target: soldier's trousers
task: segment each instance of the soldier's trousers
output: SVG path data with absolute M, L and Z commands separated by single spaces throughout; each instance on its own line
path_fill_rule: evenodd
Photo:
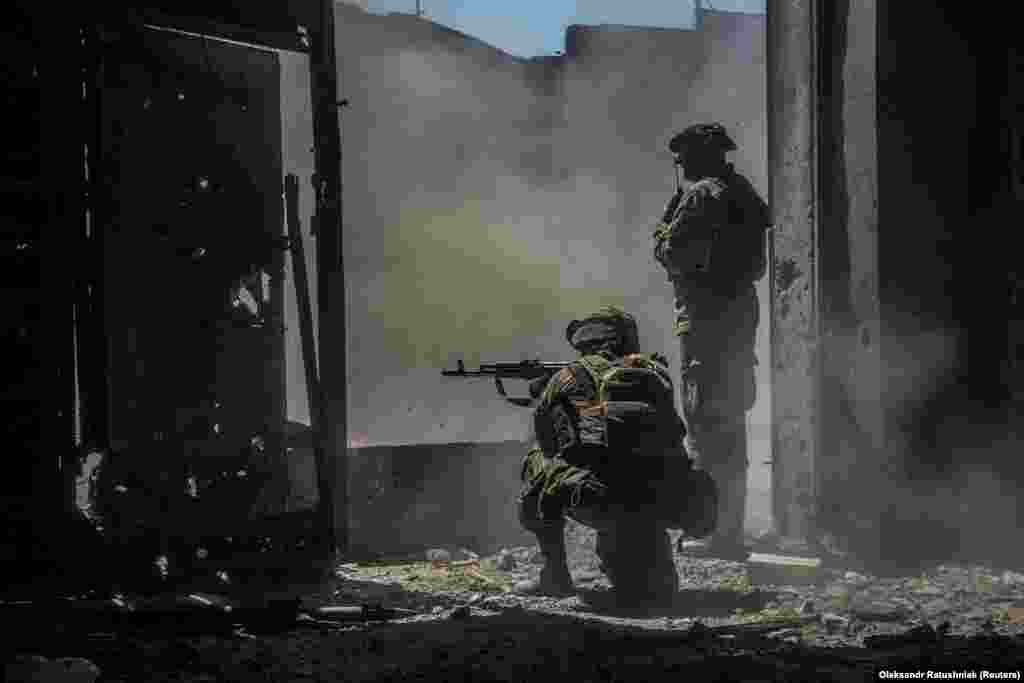
M 681 376 L 682 414 L 688 433 L 685 444 L 692 458 L 717 481 L 719 488 L 719 522 L 716 537 L 737 541 L 742 535 L 746 504 L 747 443 L 745 415 L 754 403 L 756 388 L 754 369 L 757 363 L 755 352 L 756 335 L 759 318 L 759 306 L 755 290 L 752 286 L 734 295 L 726 296 L 718 295 L 694 283 L 677 281 L 675 285 L 675 331 L 680 341 L 682 366 Z
M 671 513 L 660 514 L 656 506 L 643 504 L 659 497 L 658 492 L 637 490 L 618 481 L 614 488 L 610 487 L 589 468 L 573 465 L 559 458 L 547 458 L 539 448 L 533 448 L 524 461 L 522 474 L 523 486 L 518 503 L 520 520 L 523 526 L 540 537 L 563 528 L 567 517 L 597 531 L 597 552 L 603 569 L 619 594 L 670 595 L 678 588 L 678 578 L 673 561 L 671 544 L 666 530 L 669 526 L 661 519 Z M 671 504 L 679 501 L 665 500 Z

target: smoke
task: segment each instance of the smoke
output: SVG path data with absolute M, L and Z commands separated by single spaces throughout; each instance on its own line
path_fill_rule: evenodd
M 616 204 L 616 195 L 604 184 L 585 178 L 574 178 L 570 192 L 537 190 L 520 177 L 498 177 L 472 170 L 494 183 L 494 197 L 489 199 L 479 193 L 466 191 L 457 207 L 430 208 L 430 197 L 414 195 L 403 200 L 397 223 L 385 229 L 382 248 L 389 257 L 389 267 L 376 274 L 360 292 L 372 324 L 381 325 L 381 335 L 374 335 L 380 348 L 402 368 L 441 367 L 455 350 L 465 354 L 466 360 L 475 364 L 488 357 L 520 357 L 528 339 L 550 339 L 570 318 L 600 303 L 626 304 L 622 286 L 611 286 L 612 256 L 602 245 L 611 231 L 609 217 Z M 574 230 L 584 238 L 560 237 L 565 216 L 592 231 Z M 546 344 L 537 352 L 565 355 L 564 343 Z
M 822 502 L 828 528 L 847 540 L 847 548 L 878 571 L 906 571 L 945 561 L 986 561 L 1011 565 L 1024 557 L 1009 540 L 1016 535 L 1021 513 L 1017 496 L 1022 477 L 1017 461 L 1021 448 L 1020 438 L 1002 419 L 982 420 L 957 378 L 962 376 L 961 332 L 950 328 L 909 331 L 912 325 L 920 326 L 918 312 L 907 312 L 902 318 L 890 317 L 889 326 L 904 332 L 883 336 L 879 356 L 881 403 L 872 397 L 872 387 L 863 374 L 865 365 L 834 360 L 832 369 L 859 367 L 859 377 L 834 377 L 827 398 L 830 408 L 838 409 L 841 419 L 832 421 L 821 463 L 826 479 Z M 889 437 L 884 443 L 870 443 L 874 420 L 882 421 Z M 855 348 L 862 339 L 848 339 L 848 348 Z M 856 388 L 865 390 L 860 398 Z
M 562 358 L 571 353 L 561 336 L 568 320 L 607 303 L 622 305 L 638 316 L 644 344 L 674 357 L 669 286 L 651 257 L 651 223 L 670 193 L 668 157 L 656 156 L 674 128 L 676 111 L 686 99 L 677 67 L 700 48 L 688 31 L 676 36 L 681 57 L 665 59 L 664 45 L 636 31 L 625 56 L 605 43 L 577 61 L 540 63 L 518 60 L 422 21 L 406 22 L 404 18 L 354 15 L 338 23 L 342 94 L 352 103 L 343 119 L 344 173 L 352 412 L 351 429 L 368 435 L 371 443 L 489 441 L 521 438 L 523 418 L 495 399 L 488 383 L 441 383 L 438 370 L 461 356 L 468 364 L 535 357 Z

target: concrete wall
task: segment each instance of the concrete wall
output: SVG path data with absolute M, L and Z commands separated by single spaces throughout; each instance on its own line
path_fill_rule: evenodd
M 890 460 L 884 448 L 882 345 L 879 268 L 878 159 L 876 40 L 878 22 L 876 2 L 839 0 L 823 6 L 818 18 L 820 53 L 818 144 L 820 314 L 823 338 L 821 377 L 821 449 L 818 459 L 819 485 L 817 519 L 818 531 L 843 536 L 852 528 L 874 529 L 874 517 L 860 509 L 864 490 L 877 486 L 877 477 L 884 477 Z
M 818 131 L 821 318 L 824 332 L 821 407 L 823 441 L 817 460 L 819 527 L 865 558 L 892 564 L 963 557 L 1009 559 L 1007 539 L 1016 534 L 1019 516 L 1016 494 L 1022 477 L 1014 464 L 1021 442 L 1009 424 L 992 415 L 1000 395 L 977 378 L 998 375 L 999 355 L 987 341 L 1000 326 L 985 312 L 1006 307 L 1007 242 L 998 236 L 988 242 L 978 239 L 991 225 L 992 214 L 970 215 L 978 207 L 976 174 L 987 175 L 994 153 L 980 165 L 969 144 L 985 138 L 977 107 L 993 108 L 992 93 L 980 97 L 973 75 L 987 70 L 970 41 L 985 41 L 986 29 L 972 32 L 965 13 L 954 16 L 940 6 L 836 2 L 818 26 L 822 80 Z M 950 74 L 958 74 L 956 96 L 950 94 Z
M 530 544 L 536 541 L 518 523 L 515 502 L 520 487 L 519 476 L 523 455 L 521 442 L 514 441 L 495 444 L 449 444 L 438 446 L 427 444 L 359 449 L 350 459 L 351 553 L 358 554 L 414 552 L 427 547 L 461 546 L 483 553 L 493 552 L 502 547 Z
M 565 56 L 522 60 L 449 29 L 410 16 L 378 16 L 340 5 L 337 9 L 340 96 L 351 103 L 342 112 L 343 185 L 350 379 L 349 430 L 362 447 L 398 447 L 403 444 L 502 443 L 522 438 L 528 414 L 501 401 L 488 381 L 441 380 L 439 370 L 462 356 L 468 364 L 535 357 L 559 359 L 569 356 L 562 334 L 567 320 L 600 304 L 619 303 L 638 315 L 644 347 L 664 351 L 677 368 L 679 351 L 671 334 L 671 289 L 650 255 L 652 224 L 673 189 L 672 167 L 664 146 L 673 132 L 694 120 L 719 119 L 733 132 L 740 147 L 735 164 L 765 191 L 764 17 L 721 13 L 705 14 L 701 31 L 569 29 Z M 752 413 L 752 452 L 761 504 L 767 494 L 767 362 L 759 374 L 762 398 Z
M 483 553 L 503 547 L 533 543 L 532 537 L 518 524 L 515 503 L 519 490 L 519 476 L 523 455 L 522 445 L 518 440 L 496 444 L 466 444 L 379 446 L 353 450 L 349 460 L 349 476 L 346 490 L 349 504 L 349 554 L 361 556 L 413 552 L 428 547 L 463 546 Z M 315 460 L 309 430 L 295 429 L 290 444 L 290 510 L 312 509 L 317 499 Z
M 985 341 L 993 336 L 992 311 L 1005 311 L 1009 302 L 1006 271 L 1017 259 L 1009 256 L 1011 237 L 987 216 L 976 214 L 977 179 L 988 177 L 996 154 L 975 156 L 977 130 L 984 134 L 990 122 L 979 118 L 979 107 L 991 107 L 1006 91 L 982 89 L 992 69 L 982 59 L 991 44 L 1009 45 L 1010 33 L 998 17 L 975 17 L 971 9 L 934 6 L 909 8 L 888 2 L 879 22 L 880 270 L 884 319 L 883 366 L 887 375 L 885 396 L 891 457 L 897 466 L 887 479 L 900 483 L 890 495 L 899 504 L 898 525 L 887 520 L 885 527 L 906 532 L 882 535 L 882 552 L 911 547 L 930 554 L 970 553 L 973 557 L 1007 555 L 1019 530 L 1020 439 L 997 412 L 1001 395 L 977 380 L 999 373 L 1000 353 Z M 951 73 L 958 91 L 950 94 Z
M 774 513 L 779 532 L 793 542 L 808 541 L 813 535 L 821 450 L 819 441 L 820 398 L 817 380 L 820 373 L 818 235 L 818 202 L 815 172 L 816 125 L 814 13 L 810 2 L 774 0 L 768 4 L 768 88 L 769 136 L 768 161 L 771 172 L 770 205 L 773 213 L 772 296 L 772 408 Z

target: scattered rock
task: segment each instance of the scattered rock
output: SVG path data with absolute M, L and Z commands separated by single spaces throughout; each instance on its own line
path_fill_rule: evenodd
M 937 599 L 926 603 L 920 608 L 926 617 L 933 618 L 951 613 L 955 610 L 953 606 L 948 600 L 942 599 Z
M 1002 584 L 1012 587 L 1024 587 L 1024 574 L 1011 571 L 1004 571 L 1001 577 Z
M 848 582 L 853 583 L 858 585 L 867 583 L 870 581 L 869 577 L 854 571 L 847 571 L 844 575 L 844 579 Z
M 503 550 L 497 557 L 495 564 L 496 568 L 500 571 L 514 571 L 517 567 L 518 563 L 514 554 L 508 551 Z
M 823 614 L 821 620 L 823 625 L 825 626 L 829 633 L 845 632 L 849 630 L 850 624 L 850 620 L 842 616 L 829 613 Z
M 992 616 L 992 612 L 990 608 L 981 607 L 977 607 L 961 614 L 961 617 L 969 621 L 973 621 L 982 622 L 991 620 Z
M 14 683 L 93 683 L 98 679 L 102 672 L 94 663 L 86 659 L 69 657 L 52 660 L 39 656 L 19 656 L 12 662 L 6 665 L 4 671 L 4 680 Z
M 787 640 L 785 639 L 795 638 L 799 639 L 802 630 L 798 628 L 785 628 L 770 632 L 766 636 L 770 638 L 777 638 Z
M 808 599 L 804 600 L 799 609 L 799 614 L 806 616 L 815 614 L 817 610 L 815 604 L 813 600 Z
M 700 638 L 705 637 L 709 634 L 710 630 L 702 621 L 694 621 L 687 632 L 687 635 L 693 638 Z
M 905 646 L 932 643 L 936 642 L 940 636 L 930 625 L 925 624 L 911 629 L 901 634 L 884 634 L 869 636 L 864 639 L 865 646 L 872 649 L 883 649 L 896 648 Z
M 427 561 L 435 562 L 442 561 L 452 561 L 452 555 L 448 550 L 441 548 L 433 548 L 426 550 L 425 557 Z
M 601 580 L 605 577 L 600 571 L 594 570 L 581 570 L 583 571 L 574 572 L 573 577 L 575 581 L 583 583 L 592 582 Z
M 850 612 L 854 616 L 865 621 L 898 622 L 906 620 L 909 615 L 908 611 L 903 607 L 897 604 L 882 602 L 871 602 L 851 606 Z

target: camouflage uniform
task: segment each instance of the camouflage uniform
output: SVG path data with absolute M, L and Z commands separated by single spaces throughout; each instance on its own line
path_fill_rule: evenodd
M 522 525 L 537 535 L 546 560 L 547 579 L 571 590 L 567 572 L 561 569 L 564 555 L 563 527 L 566 516 L 598 531 L 597 553 L 618 594 L 630 598 L 662 598 L 675 592 L 678 582 L 666 528 L 679 527 L 680 501 L 699 500 L 686 494 L 691 466 L 680 441 L 685 430 L 679 422 L 679 448 L 664 454 L 619 454 L 608 448 L 581 444 L 580 420 L 574 403 L 591 401 L 595 395 L 594 382 L 581 364 L 575 364 L 549 380 L 540 395 L 535 411 L 551 415 L 558 446 L 547 454 L 535 437 L 523 464 L 519 512 Z M 636 351 L 630 343 L 614 348 L 617 333 L 605 326 L 599 314 L 580 324 L 571 325 L 566 337 L 584 355 L 600 345 L 601 334 L 608 334 L 608 343 L 598 354 L 611 361 Z M 693 510 L 682 514 L 701 516 L 695 501 Z M 638 354 L 656 360 L 655 354 Z
M 745 416 L 755 400 L 755 341 L 760 309 L 754 285 L 765 273 L 764 236 L 770 221 L 768 209 L 748 180 L 723 161 L 725 152 L 736 148 L 720 126 L 713 124 L 690 127 L 672 141 L 673 152 L 688 144 L 716 144 L 723 153 L 718 172 L 695 181 L 673 201 L 655 232 L 655 258 L 666 270 L 675 294 L 674 330 L 681 342 L 683 418 L 687 429 L 687 449 L 696 462 L 713 476 L 721 491 L 718 528 L 714 542 L 729 545 L 741 545 L 745 512 L 747 459 Z

